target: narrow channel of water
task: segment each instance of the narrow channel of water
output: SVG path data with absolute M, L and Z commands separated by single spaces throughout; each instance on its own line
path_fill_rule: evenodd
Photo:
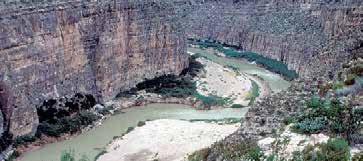
M 248 74 L 256 74 L 261 77 L 262 77 L 265 83 L 267 83 L 271 90 L 271 91 L 276 92 L 286 89 L 290 86 L 290 82 L 289 82 L 285 80 L 279 75 L 275 73 L 269 71 L 252 63 L 242 59 L 236 59 L 225 57 L 221 57 L 214 54 L 220 52 L 212 48 L 203 49 L 190 47 L 189 46 L 188 51 L 194 53 L 199 53 L 199 54 L 208 58 L 222 65 L 226 65 L 232 66 Z
M 73 149 L 76 153 L 76 154 L 79 159 L 82 155 L 86 155 L 91 161 L 100 151 L 104 147 L 112 140 L 114 136 L 118 136 L 127 130 L 128 127 L 135 126 L 139 121 L 161 119 L 182 119 L 186 120 L 197 119 L 212 119 L 235 118 L 243 118 L 248 109 L 247 108 L 234 109 L 230 108 L 206 111 L 202 111 L 196 110 L 192 107 L 186 105 L 170 104 L 153 104 L 145 106 L 122 110 L 126 113 L 115 115 L 105 120 L 101 126 L 81 134 L 69 140 L 59 142 L 45 145 L 43 148 L 30 152 L 25 153 L 21 161 L 59 161 L 61 152 L 65 150 Z M 189 48 L 189 52 L 199 53 L 212 60 L 223 65 L 229 65 L 235 67 L 248 74 L 256 74 L 263 78 L 266 83 L 268 84 L 272 91 L 277 92 L 287 88 L 290 84 L 289 82 L 284 80 L 277 74 L 270 72 L 247 61 L 234 59 L 223 57 L 219 57 L 214 54 L 216 51 L 211 48 L 204 50 L 197 48 Z

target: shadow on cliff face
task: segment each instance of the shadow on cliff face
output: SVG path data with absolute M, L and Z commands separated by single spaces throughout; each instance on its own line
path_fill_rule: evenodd
M 0 151 L 2 151 L 6 149 L 10 144 L 12 139 L 12 135 L 10 134 L 9 133 L 9 129 L 10 119 L 12 112 L 12 93 L 9 86 L 4 82 L 2 81 L 0 81 L 0 112 L 1 110 L 0 117 Z
M 94 96 L 93 95 L 77 93 L 74 96 L 70 97 L 64 97 L 57 99 L 53 99 L 45 100 L 42 105 L 37 108 L 37 113 L 39 118 L 39 122 L 49 121 L 53 121 L 54 122 L 58 119 L 68 116 L 70 116 L 83 110 L 87 110 L 91 108 L 97 104 L 96 100 Z
M 96 98 L 92 95 L 78 93 L 71 97 L 64 97 L 57 99 L 53 99 L 45 100 L 41 106 L 37 107 L 37 113 L 39 120 L 39 124 L 37 128 L 36 136 L 40 137 L 43 135 L 49 136 L 53 136 L 57 137 L 65 133 L 74 133 L 79 131 L 83 127 L 89 125 L 100 118 L 95 114 L 89 110 L 97 104 Z

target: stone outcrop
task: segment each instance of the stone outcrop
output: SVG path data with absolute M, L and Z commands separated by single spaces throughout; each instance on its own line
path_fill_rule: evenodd
M 282 133 L 281 129 L 284 125 L 283 121 L 288 117 L 301 113 L 305 106 L 305 101 L 313 95 L 316 91 L 317 86 L 317 82 L 313 81 L 308 81 L 298 80 L 293 82 L 289 89 L 283 92 L 272 94 L 256 102 L 252 109 L 250 108 L 245 117 L 241 123 L 241 127 L 235 132 L 220 142 L 211 147 L 210 152 L 207 160 L 213 161 L 217 160 L 220 156 L 220 152 L 217 147 L 222 145 L 226 147 L 248 140 L 260 140 L 269 137 L 274 137 L 278 133 Z
M 362 52 L 352 52 L 352 51 L 363 47 L 363 1 L 359 0 L 339 0 L 335 1 L 329 0 L 237 0 L 197 0 L 189 2 L 186 8 L 190 14 L 187 15 L 188 20 L 185 25 L 187 29 L 187 34 L 189 38 L 205 40 L 212 40 L 232 45 L 236 45 L 247 51 L 252 51 L 258 54 L 279 60 L 287 64 L 290 69 L 295 69 L 301 77 L 316 76 L 333 72 L 339 67 L 341 63 L 357 56 L 363 56 Z
M 180 73 L 188 64 L 184 29 L 180 26 L 180 18 L 177 14 L 171 2 L 142 0 L 137 1 L 117 0 L 88 1 L 72 0 L 42 0 L 38 1 L 22 0 L 6 0 L 0 2 L 0 105 L 4 122 L 0 127 L 1 131 L 7 130 L 15 136 L 22 135 L 34 132 L 38 123 L 35 107 L 47 99 L 80 93 L 93 94 L 100 102 L 109 100 L 122 90 L 127 90 L 146 78 L 152 78 L 163 74 Z

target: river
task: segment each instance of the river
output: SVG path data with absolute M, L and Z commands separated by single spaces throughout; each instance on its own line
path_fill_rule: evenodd
M 142 106 L 123 110 L 123 113 L 112 116 L 104 121 L 102 125 L 89 131 L 87 131 L 71 139 L 55 143 L 45 145 L 44 147 L 30 152 L 25 153 L 21 159 L 21 161 L 60 161 L 60 156 L 62 151 L 71 149 L 75 151 L 78 158 L 83 155 L 85 155 L 92 160 L 100 151 L 104 147 L 112 140 L 114 136 L 118 136 L 126 131 L 129 126 L 136 126 L 139 121 L 161 119 L 181 119 L 185 120 L 198 119 L 212 119 L 235 118 L 243 118 L 248 109 L 249 108 L 229 108 L 206 111 L 202 111 L 196 110 L 192 107 L 186 105 L 174 104 L 149 104 L 151 105 Z M 248 74 L 256 74 L 261 77 L 273 92 L 277 92 L 287 88 L 290 84 L 289 82 L 284 80 L 277 74 L 275 74 L 247 61 L 234 59 L 223 57 L 219 57 L 214 54 L 216 51 L 211 48 L 204 50 L 197 48 L 189 48 L 188 51 L 195 53 L 199 53 L 212 60 L 223 65 L 230 65 Z

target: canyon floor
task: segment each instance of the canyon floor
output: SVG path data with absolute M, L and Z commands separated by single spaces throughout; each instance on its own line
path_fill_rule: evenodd
M 127 112 L 127 117 L 116 115 L 97 130 L 92 131 L 88 134 L 84 134 L 73 141 L 64 142 L 59 146 L 54 145 L 53 151 L 57 152 L 61 151 L 63 147 L 78 146 L 77 142 L 88 142 L 93 145 L 78 148 L 79 155 L 86 155 L 91 158 L 99 154 L 99 150 L 103 145 L 107 145 L 107 152 L 98 159 L 102 161 L 125 160 L 184 160 L 186 156 L 198 150 L 208 147 L 236 131 L 239 125 L 237 124 L 220 124 L 201 122 L 178 121 L 174 119 L 190 120 L 218 120 L 222 118 L 241 118 L 247 112 L 248 108 L 220 108 L 221 106 L 228 107 L 237 104 L 244 106 L 248 106 L 251 100 L 246 98 L 253 92 L 258 94 L 257 100 L 263 97 L 270 93 L 270 83 L 273 78 L 280 78 L 278 77 L 271 77 L 262 72 L 266 71 L 258 67 L 254 64 L 237 60 L 230 64 L 226 63 L 233 59 L 227 58 L 223 55 L 217 55 L 209 50 L 202 50 L 206 54 L 196 59 L 199 62 L 204 65 L 204 71 L 193 79 L 196 83 L 197 91 L 203 97 L 208 97 L 208 99 L 215 99 L 222 100 L 224 104 L 210 111 L 199 111 L 175 107 L 176 105 L 159 109 L 158 104 L 155 108 L 145 107 L 146 112 L 139 111 L 133 108 Z M 144 90 L 139 92 L 134 96 L 116 99 L 106 103 L 106 107 L 110 106 L 124 109 L 131 107 L 140 106 L 151 103 L 169 103 L 186 104 L 197 108 L 196 104 L 200 104 L 195 97 L 181 98 L 165 98 L 161 95 L 154 93 L 148 93 Z M 114 136 L 120 136 L 128 127 L 135 126 L 139 120 L 157 120 L 149 122 L 144 126 L 138 128 L 119 139 L 115 139 Z M 31 160 L 38 161 L 37 152 L 26 156 L 24 160 Z M 49 153 L 49 147 L 42 149 L 39 153 Z M 94 137 L 98 141 L 89 141 L 88 136 Z M 267 76 L 262 78 L 258 77 L 261 73 Z M 256 66 L 251 72 L 250 66 Z M 240 66 L 234 67 L 237 64 L 243 64 Z M 225 62 L 220 62 L 222 58 Z M 164 119 L 172 119 L 174 120 L 162 120 Z
M 101 156 L 97 161 L 126 161 L 147 160 L 176 161 L 185 160 L 185 157 L 197 150 L 208 147 L 219 140 L 224 138 L 237 130 L 240 124 L 222 124 L 202 122 L 194 122 L 165 119 L 146 122 L 146 125 L 137 128 L 119 139 L 115 139 L 112 143 L 108 145 L 107 153 Z M 197 61 L 204 65 L 204 74 L 195 78 L 198 93 L 207 97 L 219 97 L 227 100 L 225 105 L 239 104 L 247 107 L 251 100 L 246 99 L 249 95 L 252 89 L 252 81 L 256 83 L 259 87 L 260 97 L 264 97 L 270 92 L 268 86 L 257 77 L 246 74 L 242 71 L 236 70 L 229 68 L 203 57 L 198 57 Z
M 249 93 L 252 88 L 252 84 L 251 80 L 242 73 L 238 72 L 214 62 L 205 58 L 201 57 L 196 60 L 205 66 L 205 75 L 201 76 L 196 79 L 198 93 L 205 96 L 215 96 L 229 99 L 226 103 L 230 105 L 235 104 L 239 104 L 244 106 L 248 106 L 250 100 L 245 98 L 248 97 Z
M 97 161 L 118 161 L 122 160 L 126 161 L 147 160 L 171 161 L 184 160 L 187 154 L 189 154 L 195 151 L 209 146 L 215 142 L 224 138 L 239 128 L 239 124 L 220 125 L 215 123 L 195 122 L 184 121 L 178 120 L 163 119 L 147 122 L 146 125 L 137 128 L 119 139 L 117 139 L 108 146 L 109 152 L 101 156 Z

